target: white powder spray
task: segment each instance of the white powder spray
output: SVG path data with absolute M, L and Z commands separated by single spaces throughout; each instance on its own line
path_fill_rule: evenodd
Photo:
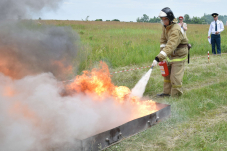
M 152 71 L 152 69 L 150 69 L 139 81 L 132 90 L 132 91 L 131 95 L 134 96 L 138 96 L 136 97 L 142 98 L 143 96 L 143 94 L 144 92 L 149 79 Z

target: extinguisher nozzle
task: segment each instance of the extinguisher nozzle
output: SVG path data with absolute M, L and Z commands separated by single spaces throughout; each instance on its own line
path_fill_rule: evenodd
M 151 66 L 151 68 L 152 70 L 154 66 Z

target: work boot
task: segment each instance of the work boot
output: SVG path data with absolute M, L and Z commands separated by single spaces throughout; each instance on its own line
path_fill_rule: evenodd
M 170 97 L 170 95 L 168 94 L 160 93 L 162 94 L 157 94 L 157 97 Z

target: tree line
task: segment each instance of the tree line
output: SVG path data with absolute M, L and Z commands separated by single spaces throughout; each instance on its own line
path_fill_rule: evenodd
M 213 16 L 212 18 L 211 14 L 205 14 L 201 17 L 194 17 L 196 16 L 191 17 L 187 14 L 185 14 L 184 17 L 184 22 L 190 24 L 210 24 L 213 20 Z M 158 17 L 149 18 L 149 16 L 145 14 L 142 15 L 144 16 L 137 18 L 137 22 L 141 22 L 156 23 L 160 23 L 161 19 Z M 225 24 L 227 20 L 227 15 L 219 15 L 219 18 L 218 19 L 222 21 Z M 179 18 L 178 16 L 177 19 Z

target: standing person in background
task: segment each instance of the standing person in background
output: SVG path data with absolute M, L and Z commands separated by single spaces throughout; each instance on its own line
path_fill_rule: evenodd
M 215 44 L 217 45 L 217 54 L 221 56 L 221 38 L 220 33 L 224 30 L 224 26 L 222 21 L 218 20 L 218 15 L 217 13 L 213 13 L 212 15 L 214 19 L 214 20 L 215 21 L 211 22 L 210 27 L 208 33 L 208 38 L 210 38 L 210 34 L 211 34 L 211 38 L 212 50 L 213 55 L 216 55 Z
M 178 23 L 181 27 L 182 31 L 183 29 L 186 34 L 187 28 L 187 24 L 183 22 L 183 18 L 184 20 L 183 16 L 180 16 L 179 19 L 180 23 Z

